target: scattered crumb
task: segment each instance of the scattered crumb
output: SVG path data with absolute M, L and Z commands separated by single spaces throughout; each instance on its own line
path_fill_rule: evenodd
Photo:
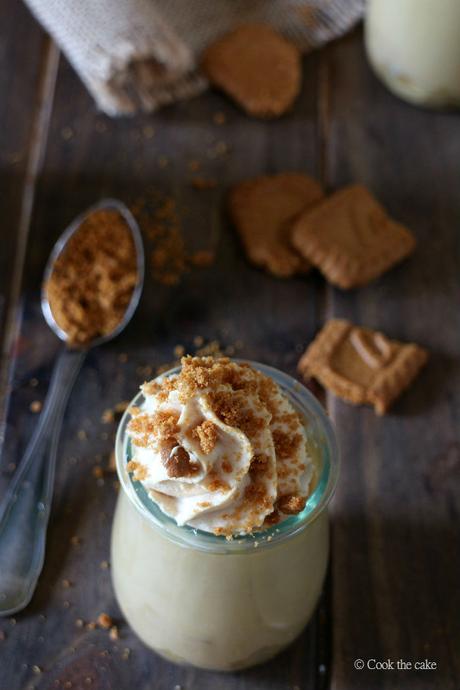
M 103 469 L 99 466 L 95 466 L 94 468 L 93 466 L 92 472 L 93 476 L 97 479 L 99 479 L 103 477 Z
M 87 440 L 88 436 L 86 431 L 82 429 L 81 429 L 77 432 L 77 436 L 79 440 Z
M 37 387 L 39 382 L 37 378 L 31 378 L 29 382 L 29 385 L 32 387 Z
M 100 627 L 104 629 L 108 629 L 112 627 L 113 624 L 112 619 L 108 614 L 103 612 L 104 613 L 99 614 L 98 618 L 97 619 L 97 623 Z
M 113 423 L 114 419 L 114 414 L 112 410 L 110 409 L 106 409 L 103 413 L 101 419 L 102 423 L 106 424 Z
M 34 413 L 37 413 L 41 411 L 42 407 L 42 402 L 38 400 L 34 400 L 36 401 L 31 402 L 30 407 L 30 411 Z
M 197 347 L 201 347 L 204 343 L 204 339 L 203 337 L 198 335 L 199 336 L 195 336 L 193 340 L 193 344 Z
M 136 369 L 136 373 L 141 377 L 145 379 L 150 378 L 153 372 L 153 368 L 149 365 L 145 365 L 147 366 L 141 366 Z
M 208 267 L 214 263 L 215 259 L 215 255 L 213 251 L 207 250 L 202 250 L 196 252 L 189 257 L 189 260 L 192 265 L 199 268 L 203 268 Z
M 179 284 L 184 274 L 191 270 L 194 265 L 190 260 L 183 236 L 181 220 L 179 216 L 175 200 L 171 197 L 152 192 L 134 202 L 131 209 L 147 239 L 151 241 L 153 248 L 150 252 L 150 264 L 152 275 L 155 281 L 163 285 L 172 286 Z
M 87 623 L 86 627 L 88 630 L 92 630 L 96 629 L 96 623 L 93 621 Z
M 32 671 L 36 674 L 38 674 L 42 673 L 42 669 L 41 667 L 37 665 L 33 665 L 32 667 Z
M 175 357 L 180 358 L 185 354 L 185 347 L 182 345 L 176 345 L 174 349 L 174 353 Z
M 197 177 L 192 178 L 191 183 L 194 188 L 198 190 L 202 190 L 211 189 L 217 187 L 218 183 L 215 178 L 208 178 L 199 176 L 195 176 Z
M 75 620 L 75 626 L 78 628 L 82 628 L 84 625 L 84 621 L 80 618 L 79 618 Z
M 62 586 L 67 589 L 73 586 L 73 584 L 70 580 L 66 579 L 63 579 L 62 582 Z
M 102 562 L 101 560 L 100 567 L 101 569 L 106 570 L 109 568 L 109 562 L 107 560 L 103 560 Z
M 154 128 L 152 126 L 148 125 L 143 127 L 142 131 L 144 138 L 149 139 L 150 139 L 154 136 L 155 132 Z
M 121 414 L 125 412 L 129 405 L 129 401 L 121 401 L 115 405 L 114 412 L 117 414 Z
M 122 655 L 122 659 L 125 660 L 127 660 L 129 657 L 131 652 L 130 648 L 126 648 L 128 647 L 124 648 Z
M 110 628 L 109 638 L 113 640 L 118 640 L 119 638 L 119 634 L 117 626 L 116 627 L 115 625 Z
M 230 149 L 227 143 L 223 141 L 218 141 L 215 145 L 208 150 L 208 157 L 212 159 L 228 155 Z
M 222 112 L 218 112 L 214 114 L 213 118 L 213 122 L 218 125 L 222 125 L 225 124 L 226 120 L 225 114 Z
M 115 472 L 116 470 L 116 459 L 115 452 L 111 451 L 108 464 L 107 469 L 110 472 Z
M 71 537 L 70 540 L 71 545 L 75 546 L 81 544 L 81 538 L 78 536 L 75 535 Z

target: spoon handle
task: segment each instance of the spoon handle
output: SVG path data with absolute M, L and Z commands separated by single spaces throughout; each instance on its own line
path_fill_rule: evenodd
M 5 495 L 0 503 L 0 615 L 10 615 L 24 608 L 32 597 L 44 560 L 47 527 L 53 494 L 56 459 L 61 427 L 66 404 L 74 382 L 85 357 L 85 351 L 73 351 L 65 349 L 60 354 L 54 368 L 45 402 L 36 428 L 30 440 L 20 464 Z

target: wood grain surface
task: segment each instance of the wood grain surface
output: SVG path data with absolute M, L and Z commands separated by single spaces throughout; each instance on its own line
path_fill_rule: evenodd
M 153 189 L 175 199 L 188 250 L 214 249 L 215 265 L 188 273 L 177 287 L 160 286 L 149 274 L 140 307 L 128 329 L 115 341 L 90 353 L 75 387 L 65 416 L 45 567 L 31 606 L 13 619 L 0 619 L 0 690 L 69 688 L 111 690 L 276 690 L 402 688 L 452 690 L 460 687 L 460 620 L 458 514 L 460 450 L 459 421 L 460 284 L 459 257 L 460 197 L 460 117 L 413 109 L 392 97 L 376 80 L 365 62 L 360 31 L 305 59 L 303 92 L 292 114 L 271 124 L 250 120 L 215 92 L 151 115 L 112 121 L 98 113 L 68 64 L 61 58 L 55 82 L 58 55 L 22 7 L 10 0 L 3 2 L 1 33 L 10 49 L 0 53 L 0 84 L 11 96 L 0 105 L 1 249 L 2 339 L 8 346 L 2 394 L 8 408 L 1 481 L 4 490 L 37 419 L 28 409 L 34 400 L 43 400 L 59 344 L 42 319 L 38 292 L 44 265 L 53 243 L 75 214 L 105 195 L 116 196 L 129 203 Z M 294 375 L 299 354 L 329 316 L 341 316 L 384 331 L 390 336 L 428 346 L 432 358 L 425 372 L 385 419 L 376 418 L 371 410 L 353 408 L 322 394 L 336 424 L 343 455 L 342 477 L 332 507 L 332 552 L 330 574 L 320 606 L 309 628 L 291 648 L 265 666 L 237 674 L 216 674 L 170 665 L 145 648 L 125 624 L 114 599 L 110 578 L 110 526 L 116 498 L 115 476 L 107 472 L 99 479 L 92 473 L 95 465 L 107 466 L 116 426 L 100 422 L 104 410 L 133 397 L 147 370 L 174 359 L 173 349 L 179 343 L 192 352 L 194 336 L 236 347 L 236 354 L 270 364 Z M 416 255 L 372 286 L 344 294 L 327 286 L 317 274 L 280 282 L 247 264 L 225 210 L 225 194 L 231 184 L 249 176 L 286 170 L 306 171 L 318 177 L 329 190 L 356 180 L 367 184 L 395 216 L 413 229 L 420 243 Z M 437 671 L 355 671 L 356 659 L 435 660 Z M 119 628 L 120 639 L 112 641 L 106 631 L 86 627 L 102 610 L 112 615 Z M 201 161 L 200 175 L 217 179 L 217 188 L 199 191 L 191 186 L 191 161 Z M 17 244 L 21 237 L 26 248 L 23 275 Z M 18 150 L 21 162 L 9 165 L 8 156 Z M 16 280 L 20 299 L 10 308 Z M 213 122 L 217 112 L 225 114 L 225 125 Z M 27 53 L 17 51 L 16 41 L 28 44 Z

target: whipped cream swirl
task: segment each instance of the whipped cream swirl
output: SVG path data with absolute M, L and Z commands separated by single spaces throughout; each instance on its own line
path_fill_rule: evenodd
M 145 400 L 142 407 L 133 410 L 128 432 L 132 439 L 134 454 L 128 468 L 143 485 L 162 510 L 180 525 L 185 524 L 220 535 L 230 536 L 250 533 L 302 510 L 308 496 L 313 473 L 313 462 L 308 452 L 305 428 L 299 415 L 274 381 L 246 364 L 233 362 L 226 358 L 198 357 L 184 357 L 180 373 L 169 377 L 162 377 L 141 386 Z

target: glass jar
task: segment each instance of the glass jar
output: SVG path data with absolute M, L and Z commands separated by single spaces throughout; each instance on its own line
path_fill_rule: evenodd
M 236 537 L 231 540 L 186 526 L 180 527 L 160 510 L 140 482 L 134 480 L 125 467 L 131 456 L 131 444 L 126 432 L 129 416 L 127 411 L 120 422 L 116 443 L 116 462 L 121 485 L 112 531 L 112 575 L 115 592 L 122 611 L 132 628 L 147 645 L 169 660 L 215 670 L 236 670 L 260 663 L 275 655 L 297 637 L 312 616 L 321 592 L 327 566 L 329 545 L 327 506 L 335 487 L 338 471 L 338 453 L 333 429 L 321 405 L 301 384 L 283 373 L 261 364 L 250 364 L 274 380 L 304 418 L 309 452 L 315 464 L 314 488 L 302 512 L 258 533 Z M 139 406 L 144 400 L 140 393 L 131 404 Z
M 365 39 L 367 54 L 373 68 L 390 90 L 404 99 L 416 104 L 441 108 L 460 107 L 460 0 L 368 0 L 365 22 Z

